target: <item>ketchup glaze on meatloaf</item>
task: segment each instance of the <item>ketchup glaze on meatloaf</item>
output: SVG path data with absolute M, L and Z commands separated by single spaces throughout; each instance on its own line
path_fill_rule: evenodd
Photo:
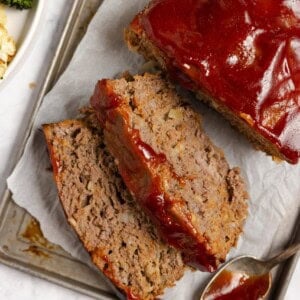
M 257 134 L 276 147 L 282 158 L 291 163 L 297 163 L 300 156 L 300 1 L 286 0 L 238 0 L 234 1 L 210 0 L 156 0 L 132 22 L 131 27 L 144 31 L 153 44 L 164 54 L 166 67 L 173 77 L 180 81 L 184 86 L 195 91 L 199 90 L 219 104 L 232 112 Z

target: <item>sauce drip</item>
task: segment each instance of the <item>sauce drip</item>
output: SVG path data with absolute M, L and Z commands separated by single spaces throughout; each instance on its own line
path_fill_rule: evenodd
M 141 14 L 132 23 L 133 28 L 138 30 L 139 26 L 143 28 L 151 40 L 164 54 L 167 67 L 174 78 L 187 88 L 193 90 L 199 89 L 233 111 L 258 132 L 274 144 L 290 162 L 297 163 L 300 156 L 300 2 L 291 0 L 260 0 L 256 1 L 248 0 L 227 1 L 211 0 L 155 0 L 145 14 Z
M 260 299 L 267 293 L 269 286 L 269 274 L 266 274 L 258 276 L 252 276 L 250 277 L 245 274 L 241 273 L 237 273 L 224 270 L 216 279 L 204 296 L 203 300 L 256 300 Z

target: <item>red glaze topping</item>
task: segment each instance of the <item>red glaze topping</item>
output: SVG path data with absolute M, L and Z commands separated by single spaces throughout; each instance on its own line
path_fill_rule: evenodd
M 56 157 L 54 153 L 54 150 L 52 145 L 50 144 L 48 144 L 48 148 L 49 156 L 51 161 L 53 174 L 55 178 L 57 177 L 61 170 L 61 163 Z
M 102 127 L 104 126 L 106 118 L 108 117 L 107 115 L 103 116 L 101 113 L 97 113 L 99 112 L 112 110 L 113 108 L 117 108 L 121 102 L 121 99 L 116 95 L 107 91 L 107 79 L 106 81 L 105 79 L 98 82 L 93 95 L 90 100 L 91 106 L 95 109 L 97 117 L 98 118 L 100 122 Z
M 155 0 L 146 12 L 140 15 L 132 22 L 132 28 L 137 31 L 143 28 L 150 39 L 164 54 L 167 67 L 172 75 L 186 87 L 193 90 L 200 89 L 227 107 L 238 115 L 259 133 L 272 142 L 291 163 L 297 163 L 300 156 L 300 2 L 292 0 L 230 0 L 226 1 L 216 0 Z
M 216 278 L 210 288 L 205 294 L 203 299 L 206 300 L 257 300 L 262 298 L 267 292 L 269 288 L 269 274 L 265 274 L 260 276 L 252 276 L 250 277 L 242 273 L 235 273 L 225 270 Z
M 184 214 L 182 218 L 187 221 L 182 221 L 174 215 L 173 209 L 176 207 L 178 212 L 183 204 L 183 200 L 179 199 L 171 199 L 164 191 L 162 181 L 163 174 L 159 174 L 158 167 L 162 164 L 168 164 L 165 155 L 156 153 L 151 146 L 142 141 L 138 130 L 130 128 L 127 113 L 122 108 L 122 102 L 120 101 L 119 106 L 107 105 L 105 109 L 101 102 L 108 104 L 111 99 L 119 98 L 112 90 L 107 82 L 103 80 L 98 83 L 93 97 L 91 99 L 91 103 L 93 107 L 97 112 L 101 124 L 110 134 L 106 135 L 108 147 L 112 154 L 117 158 L 119 171 L 126 185 L 148 214 L 156 225 L 164 239 L 171 245 L 182 251 L 185 262 L 199 269 L 212 272 L 217 268 L 216 259 L 205 247 L 205 241 L 191 224 L 190 220 L 191 216 Z M 178 180 L 179 184 L 183 184 L 185 179 L 179 178 L 171 169 L 170 171 L 174 179 Z
M 127 293 L 127 300 L 142 300 L 142 299 L 133 294 L 134 293 L 130 291 L 132 290 L 128 290 Z

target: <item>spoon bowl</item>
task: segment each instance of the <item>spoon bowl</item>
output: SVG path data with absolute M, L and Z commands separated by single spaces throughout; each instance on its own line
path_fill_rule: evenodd
M 300 250 L 300 244 L 299 243 L 289 247 L 271 259 L 265 260 L 260 260 L 253 256 L 240 256 L 230 261 L 221 268 L 212 278 L 203 291 L 200 297 L 200 300 L 211 300 L 218 299 L 218 297 L 222 297 L 222 299 L 235 299 L 233 295 L 242 295 L 243 291 L 247 292 L 251 291 L 252 295 L 248 295 L 249 299 L 264 299 L 268 294 L 270 290 L 272 280 L 270 271 L 274 267 L 287 259 L 298 251 Z

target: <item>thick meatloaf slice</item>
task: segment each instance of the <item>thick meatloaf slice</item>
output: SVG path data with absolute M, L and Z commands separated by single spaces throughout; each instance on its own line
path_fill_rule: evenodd
M 158 236 L 156 230 L 148 219 L 142 212 L 125 187 L 112 158 L 104 146 L 102 131 L 97 128 L 94 121 L 88 120 L 69 120 L 58 123 L 43 126 L 48 146 L 59 196 L 68 220 L 77 233 L 98 268 L 130 299 L 155 299 L 157 295 L 161 294 L 166 287 L 171 287 L 184 273 L 184 265 L 180 253 L 175 249 L 166 245 Z
M 223 262 L 230 248 L 235 245 L 242 230 L 243 223 L 247 214 L 246 193 L 243 181 L 237 168 L 230 169 L 222 151 L 213 145 L 201 128 L 200 116 L 186 103 L 177 94 L 173 86 L 158 75 L 147 74 L 129 79 L 102 80 L 97 83 L 91 102 L 104 129 L 105 142 L 110 152 L 115 158 L 120 172 L 127 186 L 136 199 L 151 217 L 158 227 L 161 234 L 166 241 L 183 252 L 185 262 L 202 270 L 214 271 L 219 262 Z
M 126 30 L 125 38 L 129 48 L 141 54 L 147 59 L 154 60 L 174 79 L 185 87 L 195 92 L 198 99 L 205 101 L 222 114 L 236 127 L 258 148 L 273 156 L 292 163 L 297 163 L 300 156 L 300 80 L 300 67 L 299 54 L 300 20 L 296 5 L 289 5 L 285 0 L 269 1 L 225 1 L 213 0 L 209 1 L 197 0 L 155 0 L 143 11 L 137 15 Z

